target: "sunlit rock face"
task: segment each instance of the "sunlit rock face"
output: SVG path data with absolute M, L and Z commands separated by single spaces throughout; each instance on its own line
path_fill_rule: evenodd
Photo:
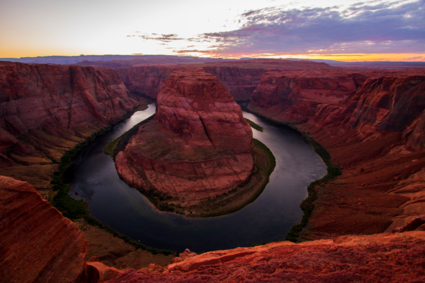
M 251 173 L 253 166 L 252 149 L 252 130 L 242 115 L 241 109 L 234 101 L 227 89 L 223 86 L 215 75 L 205 73 L 199 70 L 190 70 L 184 69 L 175 71 L 168 78 L 165 86 L 158 96 L 157 101 L 157 111 L 155 120 L 139 127 L 138 133 L 131 138 L 126 148 L 117 155 L 115 160 L 118 173 L 130 185 L 147 190 L 153 190 L 185 200 L 201 199 L 224 193 L 245 182 Z
M 295 244 L 287 241 L 246 248 L 238 248 L 229 250 L 208 252 L 197 256 L 189 257 L 179 262 L 167 266 L 163 272 L 149 272 L 149 270 L 129 270 L 107 282 L 193 282 L 258 282 L 350 282 L 354 281 L 367 282 L 396 282 L 411 281 L 416 282 L 425 280 L 422 270 L 423 256 L 425 249 L 425 232 L 420 231 L 395 234 L 380 234 L 369 236 L 347 236 L 331 239 Z
M 73 282 L 83 274 L 85 267 L 85 258 L 88 244 L 83 233 L 78 227 L 42 198 L 30 184 L 7 177 L 0 176 L 0 267 L 0 282 Z

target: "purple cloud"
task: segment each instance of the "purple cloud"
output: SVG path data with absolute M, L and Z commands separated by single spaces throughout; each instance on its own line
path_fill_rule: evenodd
M 315 53 L 418 53 L 425 52 L 425 0 L 421 0 L 411 3 L 401 1 L 371 5 L 370 3 L 357 3 L 341 11 L 338 7 L 297 9 L 287 10 L 272 8 L 261 9 L 247 12 L 241 15 L 244 24 L 240 29 L 226 32 L 206 33 L 200 36 L 201 40 L 214 43 L 220 53 L 279 53 L 297 54 L 310 52 Z

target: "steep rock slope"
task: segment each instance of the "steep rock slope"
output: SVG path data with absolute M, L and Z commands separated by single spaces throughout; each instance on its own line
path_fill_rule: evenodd
M 213 74 L 217 76 L 222 84 L 228 89 L 230 93 L 236 101 L 243 100 L 250 100 L 253 92 L 256 88 L 260 81 L 263 74 L 267 69 L 257 67 L 245 68 L 237 66 L 229 66 L 211 65 L 211 66 L 202 67 L 205 72 Z
M 174 67 L 171 65 L 169 66 L 143 66 L 124 68 L 120 68 L 116 69 L 122 80 L 126 86 L 130 91 L 144 94 L 153 98 L 156 98 L 158 94 L 164 86 L 166 80 Z
M 236 101 L 247 100 L 251 99 L 252 93 L 260 82 L 262 75 L 267 71 L 271 70 L 280 71 L 288 73 L 294 72 L 321 71 L 337 70 L 342 71 L 343 69 L 332 67 L 326 64 L 307 61 L 263 60 L 228 61 L 217 63 L 208 63 L 192 65 L 174 64 L 170 61 L 168 64 L 157 64 L 151 63 L 150 65 L 140 64 L 135 64 L 130 67 L 124 68 L 116 68 L 115 70 L 119 73 L 121 78 L 130 91 L 146 94 L 151 97 L 155 98 L 164 86 L 167 78 L 172 70 L 181 68 L 188 69 L 193 69 L 202 68 L 203 71 L 216 75 L 220 81 L 229 91 Z M 114 68 L 112 64 L 110 68 Z
M 261 282 L 265 281 L 278 282 L 404 282 L 410 281 L 417 282 L 425 280 L 425 276 L 422 265 L 424 264 L 423 254 L 425 250 L 425 231 L 397 234 L 381 234 L 370 236 L 348 236 L 327 240 L 314 241 L 300 244 L 294 244 L 290 242 L 271 243 L 266 245 L 249 248 L 239 248 L 230 250 L 209 252 L 169 265 L 162 273 L 154 272 L 146 269 L 138 271 L 132 270 L 127 271 L 115 278 L 104 282 L 229 282 Z
M 135 187 L 149 191 L 153 189 L 169 196 L 175 197 L 182 201 L 196 200 L 224 193 L 243 183 L 251 173 L 253 162 L 251 151 L 252 143 L 252 133 L 250 127 L 243 117 L 240 107 L 236 104 L 226 88 L 221 84 L 216 76 L 197 70 L 187 69 L 173 72 L 167 80 L 166 85 L 158 96 L 156 119 L 139 127 L 138 133 L 132 137 L 124 150 L 118 153 L 115 159 L 117 169 L 119 174 L 126 182 Z
M 366 76 L 359 74 L 347 74 L 336 72 L 322 70 L 324 71 L 307 73 L 303 72 L 293 72 L 269 71 L 262 76 L 261 81 L 252 96 L 251 105 L 260 107 L 266 109 L 275 115 L 292 122 L 304 122 L 313 117 L 319 104 L 337 105 L 348 96 L 349 93 L 355 90 L 365 82 Z
M 425 154 L 423 144 L 423 117 L 425 93 L 425 76 L 401 76 L 391 77 L 369 78 L 364 84 L 337 103 L 324 102 L 316 104 L 314 111 L 298 111 L 305 101 L 300 100 L 286 104 L 282 112 L 274 112 L 266 107 L 251 105 L 251 109 L 261 114 L 283 122 L 307 122 L 296 126 L 299 130 L 307 132 L 328 150 L 337 166 L 342 168 L 342 175 L 329 183 L 316 186 L 317 199 L 314 203 L 315 210 L 301 236 L 305 239 L 325 238 L 345 234 L 368 234 L 384 232 L 409 226 L 412 221 L 418 222 L 425 213 L 425 209 L 422 204 L 425 192 L 420 171 L 425 165 Z M 300 116 L 290 115 L 297 111 Z M 418 74 L 424 70 L 416 70 Z
M 1 218 L 0 225 L 0 282 L 73 282 L 83 274 L 85 267 L 85 257 L 87 249 L 87 243 L 84 235 L 75 224 L 63 216 L 46 201 L 42 199 L 35 189 L 26 182 L 18 181 L 12 178 L 0 176 L 0 214 Z
M 92 134 L 120 119 L 127 113 L 133 110 L 139 103 L 131 94 L 114 71 L 104 69 L 100 70 L 89 67 L 50 65 L 35 65 L 16 63 L 0 63 L 0 173 L 20 179 L 28 181 L 39 189 L 48 189 L 50 176 L 56 169 L 56 165 L 52 162 L 58 162 L 65 152 Z

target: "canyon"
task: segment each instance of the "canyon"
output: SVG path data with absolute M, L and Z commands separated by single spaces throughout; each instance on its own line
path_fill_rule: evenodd
M 252 145 L 252 129 L 242 116 L 241 108 L 233 99 L 229 92 L 219 81 L 217 76 L 194 69 L 180 69 L 172 72 L 166 81 L 165 86 L 158 95 L 157 99 L 155 120 L 149 122 L 140 126 L 136 134 L 130 138 L 124 150 L 118 152 L 114 159 L 118 173 L 122 179 L 132 186 L 153 194 L 157 193 L 161 194 L 160 198 L 167 200 L 168 204 L 174 204 L 185 207 L 193 205 L 193 201 L 214 197 L 226 193 L 244 183 L 251 174 L 254 165 L 251 151 Z
M 423 261 L 425 231 L 424 182 L 425 148 L 424 133 L 425 69 L 373 70 L 339 68 L 320 63 L 274 60 L 249 60 L 237 62 L 208 63 L 201 67 L 202 71 L 215 74 L 236 100 L 251 99 L 248 110 L 277 122 L 289 124 L 322 145 L 332 158 L 333 166 L 341 168 L 341 175 L 312 187 L 317 198 L 310 204 L 314 207 L 306 224 L 296 235 L 296 240 L 307 242 L 296 244 L 285 241 L 249 248 L 239 248 L 196 255 L 188 251 L 166 264 L 138 267 L 134 270 L 121 270 L 102 264 L 96 257 L 87 262 L 87 250 L 96 245 L 96 240 L 88 243 L 80 229 L 44 200 L 54 197 L 50 182 L 63 155 L 88 137 L 114 123 L 139 106 L 140 97 L 130 92 L 143 93 L 161 100 L 160 89 L 167 91 L 166 78 L 173 84 L 172 70 L 186 68 L 196 78 L 195 66 L 145 66 L 110 69 L 78 66 L 34 65 L 0 62 L 0 175 L 10 177 L 0 177 L 1 225 L 0 248 L 7 253 L 0 257 L 3 267 L 1 277 L 24 282 L 45 281 L 56 282 L 122 282 L 190 280 L 206 281 L 217 280 L 231 282 L 249 280 L 327 281 L 336 280 L 375 282 L 380 281 L 424 280 Z M 174 122 L 167 109 L 185 104 L 177 96 L 171 101 L 164 101 L 164 109 L 160 103 L 156 124 L 165 123 L 170 133 L 181 124 Z M 201 145 L 208 141 L 203 135 L 198 141 Z M 216 145 L 223 145 L 218 138 Z
M 421 218 L 425 213 L 423 204 L 424 190 L 420 183 L 424 161 L 422 119 L 425 79 L 422 69 L 404 73 L 397 77 L 389 76 L 368 79 L 358 88 L 353 87 L 350 92 L 345 92 L 333 86 L 323 84 L 312 88 L 317 82 L 312 79 L 303 86 L 299 81 L 284 74 L 266 73 L 256 91 L 248 108 L 255 112 L 281 122 L 290 123 L 296 128 L 312 137 L 326 148 L 330 154 L 335 165 L 342 169 L 342 175 L 327 183 L 323 183 L 313 188 L 317 193 L 317 199 L 314 203 L 314 210 L 308 223 L 299 236 L 299 239 L 310 240 L 349 234 L 368 234 L 389 232 L 409 226 L 412 221 L 416 222 L 418 227 L 422 225 Z M 338 98 L 326 96 L 326 92 L 334 92 Z
M 65 66 L 53 65 L 30 65 L 19 63 L 5 63 L 0 63 L 0 174 L 29 182 L 37 188 L 45 199 L 51 199 L 52 195 L 50 182 L 54 172 L 58 170 L 58 164 L 65 153 L 97 132 L 120 120 L 123 116 L 139 106 L 139 101 L 138 97 L 130 93 L 114 71 L 104 69 L 100 70 L 90 67 Z

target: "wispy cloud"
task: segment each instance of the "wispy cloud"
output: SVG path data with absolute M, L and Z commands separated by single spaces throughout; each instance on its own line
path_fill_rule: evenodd
M 231 31 L 206 33 L 185 39 L 175 34 L 140 34 L 128 35 L 128 37 L 138 37 L 144 40 L 150 40 L 159 41 L 170 46 L 174 42 L 179 41 L 187 44 L 185 48 L 175 49 L 174 53 L 192 53 L 205 54 L 209 53 L 222 54 L 288 54 L 334 54 L 367 53 L 425 53 L 425 0 L 412 1 L 406 0 L 393 1 L 376 0 L 372 1 L 360 2 L 344 8 L 337 6 L 322 8 L 313 8 L 289 9 L 285 7 L 272 7 L 244 12 L 237 20 L 240 24 L 240 28 Z
M 154 40 L 164 42 L 171 42 L 176 41 L 187 40 L 184 38 L 179 38 L 177 34 L 162 34 L 158 35 L 157 33 L 153 33 L 149 34 L 139 34 L 127 35 L 127 37 L 137 37 L 141 38 L 145 40 Z M 135 32 L 138 33 L 140 32 Z
M 290 54 L 295 53 L 366 53 L 425 52 L 425 0 L 415 2 L 399 1 L 374 4 L 370 2 L 366 3 L 357 3 L 343 10 L 338 7 L 294 9 L 288 10 L 277 8 L 269 8 L 250 11 L 241 15 L 243 24 L 241 28 L 233 31 L 210 33 L 206 33 L 201 36 L 205 41 L 209 40 L 217 45 L 219 53 L 274 53 L 278 52 Z

